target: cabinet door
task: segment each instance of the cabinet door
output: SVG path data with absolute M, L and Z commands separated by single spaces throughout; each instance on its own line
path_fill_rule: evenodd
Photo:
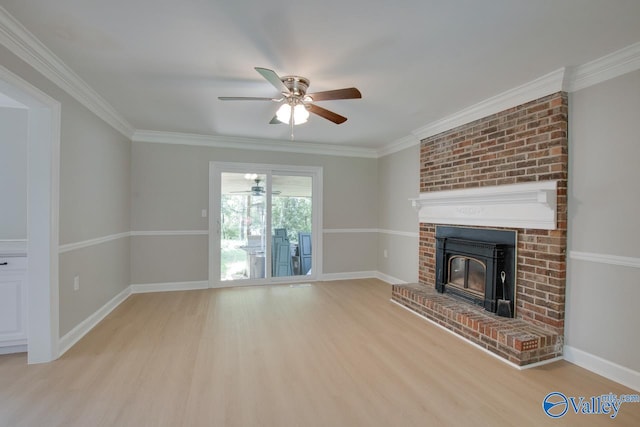
M 0 346 L 7 345 L 15 345 L 24 344 L 26 339 L 26 291 L 25 274 L 10 274 L 4 273 L 0 275 Z
M 26 283 L 27 261 L 26 257 L 0 257 L 0 347 L 6 347 L 25 345 L 27 342 L 27 331 L 26 327 L 27 317 L 26 309 L 27 305 L 27 288 Z M 0 348 L 0 354 L 3 353 Z

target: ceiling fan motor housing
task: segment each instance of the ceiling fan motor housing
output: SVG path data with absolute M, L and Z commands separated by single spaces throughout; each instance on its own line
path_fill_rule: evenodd
M 305 95 L 308 88 L 310 84 L 310 80 L 306 78 L 298 76 L 282 76 L 281 79 L 284 85 L 290 90 L 291 94 L 297 97 L 302 97 Z

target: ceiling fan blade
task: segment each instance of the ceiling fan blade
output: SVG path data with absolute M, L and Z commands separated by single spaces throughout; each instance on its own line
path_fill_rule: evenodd
M 279 99 L 263 97 L 218 97 L 219 100 L 228 101 L 243 101 L 247 100 L 252 101 L 272 101 L 277 102 L 281 100 Z
M 324 118 L 337 124 L 344 123 L 347 119 L 347 118 L 331 111 L 315 105 L 309 103 L 308 107 L 310 112 L 318 115 Z
M 255 70 L 258 72 L 268 81 L 279 91 L 285 93 L 290 93 L 290 91 L 277 74 L 272 70 L 264 68 L 259 67 L 255 67 Z
M 276 116 L 274 116 L 269 123 L 270 124 L 282 124 L 284 123 L 277 119 L 277 116 Z
M 360 92 L 357 88 L 351 87 L 353 88 L 346 88 L 342 89 L 319 92 L 308 94 L 306 94 L 314 100 L 312 101 L 319 101 L 341 99 L 354 99 L 363 98 Z

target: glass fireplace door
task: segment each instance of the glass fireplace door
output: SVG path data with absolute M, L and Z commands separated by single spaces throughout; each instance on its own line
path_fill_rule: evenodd
M 449 285 L 453 286 L 478 295 L 484 297 L 485 290 L 486 270 L 486 266 L 480 261 L 472 258 L 461 256 L 452 256 L 449 261 Z

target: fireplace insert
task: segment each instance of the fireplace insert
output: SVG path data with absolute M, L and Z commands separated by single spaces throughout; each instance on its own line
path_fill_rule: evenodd
M 438 292 L 451 294 L 473 304 L 481 306 L 488 311 L 496 313 L 499 299 L 509 305 L 512 317 L 515 306 L 514 296 L 515 282 L 515 258 L 516 236 L 515 231 L 459 227 L 437 226 L 436 231 L 436 288 Z

